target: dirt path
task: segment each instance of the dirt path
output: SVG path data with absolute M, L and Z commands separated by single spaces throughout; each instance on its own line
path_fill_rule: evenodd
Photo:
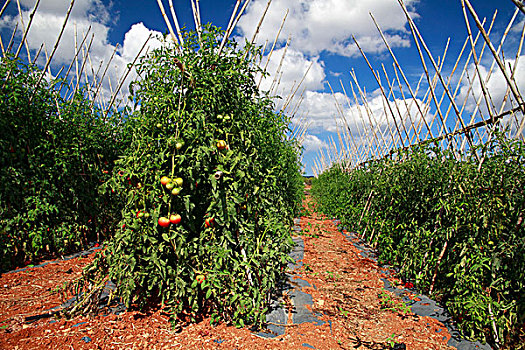
M 0 276 L 0 349 L 225 349 L 389 349 L 392 343 L 398 349 L 454 349 L 446 345 L 450 335 L 444 325 L 429 317 L 421 317 L 411 314 L 397 297 L 383 288 L 384 284 L 381 278 L 387 278 L 394 284 L 402 283 L 386 276 L 373 260 L 362 256 L 359 251 L 337 228 L 330 219 L 314 214 L 309 197 L 305 203 L 312 214 L 300 220 L 301 234 L 304 245 L 304 258 L 298 268 L 289 272 L 292 276 L 308 282 L 309 287 L 300 287 L 305 283 L 297 284 L 296 290 L 286 291 L 283 300 L 290 310 L 290 317 L 298 313 L 288 295 L 300 293 L 312 296 L 312 306 L 305 305 L 315 317 L 310 320 L 290 322 L 284 328 L 285 334 L 270 338 L 261 337 L 246 329 L 238 329 L 224 325 L 212 327 L 207 319 L 199 323 L 188 326 L 176 333 L 171 330 L 167 314 L 159 309 L 152 309 L 147 312 L 130 311 L 117 315 L 100 315 L 94 318 L 80 317 L 67 321 L 47 317 L 34 319 L 30 318 L 61 304 L 60 296 L 57 292 L 63 283 L 79 276 L 82 267 L 91 261 L 93 255 Z

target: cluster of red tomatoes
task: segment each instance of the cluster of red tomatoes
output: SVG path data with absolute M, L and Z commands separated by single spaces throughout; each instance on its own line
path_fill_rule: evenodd
M 160 180 L 161 184 L 169 191 L 171 191 L 171 194 L 175 196 L 179 195 L 182 190 L 183 179 L 179 177 L 172 179 L 167 176 L 162 176 Z M 162 227 L 168 227 L 172 224 L 179 224 L 182 219 L 180 214 L 172 214 L 167 217 L 163 216 L 158 219 L 158 224 Z M 213 227 L 215 223 L 215 219 L 212 217 L 207 217 L 204 223 L 206 228 Z M 223 140 L 219 140 L 216 145 L 219 150 L 229 149 L 227 143 Z M 182 148 L 183 144 L 182 142 L 177 142 L 176 147 L 178 149 Z
M 183 179 L 179 177 L 172 179 L 166 176 L 162 176 L 160 180 L 161 183 L 169 192 L 170 190 L 172 195 L 179 195 L 182 189 Z M 179 224 L 182 218 L 181 218 L 180 214 L 172 214 L 168 217 L 160 217 L 158 220 L 158 224 L 162 227 L 169 227 L 170 224 Z

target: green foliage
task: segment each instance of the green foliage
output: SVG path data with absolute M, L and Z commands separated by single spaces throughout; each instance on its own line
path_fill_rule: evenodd
M 132 120 L 135 126 L 131 145 L 116 163 L 116 172 L 105 185 L 106 191 L 118 193 L 123 202 L 118 231 L 103 253 L 87 269 L 83 279 L 76 284 L 75 288 L 87 288 L 108 278 L 118 285 L 117 293 L 127 305 L 143 306 L 154 297 L 168 308 L 174 322 L 184 319 L 194 320 L 208 311 L 213 321 L 223 320 L 239 326 L 264 323 L 270 294 L 275 288 L 289 259 L 288 255 L 293 243 L 290 236 L 293 215 L 298 212 L 302 193 L 302 180 L 297 159 L 297 146 L 286 138 L 289 120 L 285 116 L 274 112 L 271 100 L 258 92 L 254 79 L 259 70 L 248 61 L 259 53 L 250 46 L 239 50 L 234 42 L 228 43 L 220 57 L 216 54 L 223 33 L 210 25 L 203 31 L 200 47 L 197 33 L 186 33 L 182 54 L 167 45 L 151 53 L 138 64 L 137 69 L 140 79 L 131 85 L 132 98 L 137 104 Z M 181 215 L 181 222 L 162 227 L 158 220 L 177 214 Z M 169 179 L 165 186 L 159 181 L 164 175 Z
M 97 109 L 91 109 L 89 102 L 79 93 L 66 102 L 56 90 L 57 81 L 48 82 L 45 78 L 35 91 L 41 71 L 9 57 L 2 59 L 0 67 L 0 165 L 0 263 L 0 271 L 54 252 L 64 253 L 73 249 L 77 250 L 94 237 L 95 231 L 104 232 L 111 223 L 113 215 L 110 198 L 98 195 L 98 187 L 109 175 L 103 173 L 111 171 L 118 149 L 118 144 L 112 124 L 103 122 Z
M 432 146 L 420 147 L 398 153 L 396 159 L 384 159 L 348 173 L 334 167 L 321 175 L 312 185 L 312 192 L 323 212 L 340 218 L 344 226 L 361 233 L 366 240 L 378 248 L 380 261 L 399 266 L 405 279 L 415 281 L 419 289 L 431 292 L 446 305 L 455 318 L 462 333 L 471 338 L 492 342 L 497 337 L 510 346 L 518 337 L 519 328 L 525 323 L 525 230 L 523 220 L 525 209 L 525 145 L 521 141 L 505 139 L 502 135 L 475 149 L 463 161 L 458 161 L 451 153 Z M 481 166 L 475 154 L 483 160 Z

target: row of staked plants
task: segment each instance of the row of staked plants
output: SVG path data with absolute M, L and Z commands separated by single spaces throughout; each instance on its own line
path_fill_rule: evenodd
M 64 82 L 60 80 L 39 79 L 42 73 L 36 66 L 27 64 L 9 54 L 1 59 L 0 72 L 0 272 L 55 254 L 62 254 L 84 248 L 89 241 L 108 236 L 118 211 L 118 206 L 110 196 L 99 195 L 99 185 L 109 179 L 114 163 L 127 142 L 122 128 L 118 128 L 120 116 L 115 113 L 105 118 L 102 112 L 85 98 L 85 91 L 79 89 L 73 97 L 68 99 L 63 98 L 58 91 Z
M 337 165 L 321 174 L 313 183 L 311 191 L 322 211 L 341 220 L 343 226 L 359 233 L 361 237 L 377 248 L 380 262 L 398 267 L 403 278 L 414 283 L 422 291 L 429 292 L 448 308 L 463 335 L 494 344 L 503 344 L 508 348 L 516 348 L 517 344 L 525 344 L 525 229 L 523 219 L 525 212 L 525 145 L 522 141 L 506 139 L 503 134 L 474 149 L 460 161 L 456 155 L 433 144 L 415 147 L 398 152 L 396 158 L 389 157 L 350 171 L 344 171 Z
M 263 324 L 271 296 L 277 289 L 290 258 L 288 254 L 292 248 L 291 229 L 294 215 L 299 211 L 303 192 L 297 142 L 290 138 L 289 117 L 274 111 L 273 98 L 257 89 L 256 76 L 265 73 L 251 62 L 262 54 L 260 48 L 228 41 L 219 56 L 219 47 L 225 32 L 208 24 L 201 33 L 185 32 L 183 47 L 175 48 L 170 42 L 142 57 L 136 67 L 138 77 L 130 86 L 130 100 L 134 105 L 112 119 L 89 108 L 91 103 L 80 96 L 63 102 L 52 82 L 33 92 L 37 71 L 16 61 L 6 61 L 0 83 L 5 85 L 0 112 L 2 127 L 7 124 L 9 133 L 1 136 L 2 162 L 0 178 L 4 183 L 0 199 L 2 252 L 8 257 L 37 255 L 47 243 L 50 251 L 61 252 L 61 244 L 82 246 L 86 228 L 97 232 L 107 230 L 106 242 L 80 278 L 67 287 L 66 296 L 76 296 L 76 302 L 63 312 L 66 317 L 97 310 L 99 297 L 109 279 L 117 285 L 114 295 L 129 307 L 144 307 L 157 303 L 170 313 L 173 326 L 209 315 L 213 322 L 227 322 L 238 326 Z

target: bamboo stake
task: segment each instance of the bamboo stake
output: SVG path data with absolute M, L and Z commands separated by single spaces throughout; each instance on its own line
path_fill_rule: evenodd
M 95 94 L 94 93 L 95 98 L 97 97 L 103 83 L 105 76 L 117 50 L 119 46 L 119 44 L 117 43 L 109 60 L 107 63 L 103 73 L 100 79 L 100 81 L 97 87 Z M 94 101 L 92 101 L 92 103 L 90 107 L 93 108 L 94 105 Z
M 104 120 L 106 119 L 110 109 L 111 109 L 115 101 L 115 100 L 118 90 L 119 92 L 124 82 L 132 68 L 134 67 L 137 60 L 140 56 L 142 52 L 153 35 L 150 32 L 150 34 L 146 40 L 131 64 L 128 67 L 126 72 L 123 76 L 116 91 L 112 96 L 112 97 L 105 114 L 104 115 Z
M 92 43 L 94 39 L 94 32 L 92 35 L 89 43 L 87 49 L 83 48 L 81 49 L 84 53 L 82 59 L 82 63 L 81 67 L 79 71 L 77 71 L 77 83 L 74 90 L 72 94 L 72 98 L 74 101 L 74 99 L 79 87 L 80 87 L 80 83 L 85 66 L 87 62 L 87 53 L 90 51 Z
M 44 45 L 44 44 L 43 42 L 40 46 L 40 47 L 36 54 L 33 58 L 32 63 L 34 65 L 36 65 L 36 63 L 40 55 Z
M 194 0 L 191 0 L 192 11 L 195 25 L 198 37 L 199 44 L 202 46 L 202 40 L 201 35 L 202 29 L 200 23 L 199 12 L 196 8 L 196 6 Z
M 181 46 L 185 45 L 184 44 L 183 36 L 182 35 L 180 29 L 178 20 L 174 9 L 173 2 L 172 0 L 169 0 L 170 11 L 175 25 L 179 41 Z
M 403 91 L 403 87 L 401 82 L 399 78 L 398 70 L 395 64 L 393 63 L 392 65 L 401 96 L 404 104 L 405 108 L 411 127 L 410 131 L 409 132 L 413 130 L 414 132 L 414 137 L 416 137 L 418 143 L 420 140 L 419 134 L 420 133 L 416 132 L 416 128 L 410 112 L 410 108 L 406 100 L 406 97 Z M 412 136 L 409 140 L 409 144 L 411 144 L 413 139 L 413 137 Z
M 435 282 L 437 275 L 438 269 L 442 259 L 443 258 L 446 251 L 448 245 L 448 241 L 446 241 L 441 251 L 436 264 L 431 282 L 431 284 L 429 290 L 429 295 L 433 295 L 432 294 L 434 288 Z
M 521 12 L 525 14 L 525 5 L 521 2 L 518 0 L 511 0 L 519 9 Z
M 376 135 L 370 135 L 367 127 L 366 122 L 363 116 L 359 102 L 353 86 L 352 82 L 350 82 L 350 86 L 355 103 L 361 122 L 363 128 L 363 132 L 365 136 L 364 140 L 370 140 L 367 143 L 367 148 L 365 151 L 369 158 L 373 158 L 377 157 L 377 153 L 379 148 L 379 142 Z M 373 152 L 373 147 L 374 143 L 376 146 L 376 150 L 377 151 Z
M 361 54 L 364 58 L 368 66 L 372 72 L 374 76 L 374 77 L 378 83 L 382 94 L 384 98 L 388 100 L 385 94 L 384 88 L 383 87 L 378 76 L 373 69 L 368 59 L 363 51 L 359 45 L 355 37 L 353 35 L 352 38 L 353 39 Z M 401 133 L 399 129 L 397 121 L 391 107 L 389 103 L 387 103 L 390 112 L 395 125 L 396 130 L 400 139 L 402 139 Z
M 276 71 L 274 74 L 274 79 L 270 87 L 270 91 L 274 91 L 274 87 L 277 81 L 279 73 L 281 70 L 284 60 L 285 57 L 287 53 L 287 51 L 291 41 L 291 36 L 289 36 L 285 45 L 281 59 Z
M 64 84 L 68 77 L 73 65 L 74 62 L 76 66 L 77 76 L 78 74 L 78 63 L 77 59 L 79 51 L 77 47 L 76 40 L 76 25 L 75 27 L 75 54 L 66 72 L 64 79 L 61 84 L 57 91 L 60 93 L 62 89 Z M 90 25 L 81 43 L 80 47 L 84 47 L 83 46 L 88 35 L 91 30 L 91 25 Z
M 514 22 L 519 11 L 520 10 L 516 9 L 503 34 L 497 49 L 497 53 L 501 53 L 503 56 L 503 50 L 502 48 L 506 38 Z M 494 113 L 491 113 L 491 109 L 489 109 L 490 118 L 494 118 L 495 113 L 500 114 L 503 112 L 504 102 L 500 107 L 499 113 L 496 112 L 496 108 L 492 100 L 490 93 L 487 92 L 488 98 L 489 101 L 486 101 L 487 105 L 491 104 L 490 105 L 494 111 Z M 483 84 L 487 84 L 489 81 L 491 76 L 496 62 L 493 59 L 491 66 L 487 75 Z M 494 132 L 496 128 L 493 127 L 489 130 L 486 142 L 490 141 Z M 511 78 L 513 79 L 514 74 L 512 68 L 509 69 L 512 73 Z M 480 162 L 480 166 L 484 159 L 485 155 L 484 155 Z M 507 95 L 509 90 L 507 86 L 506 95 Z M 504 101 L 507 99 L 504 97 Z M 490 30 L 488 33 L 490 34 Z
M 7 47 L 6 52 L 10 52 L 13 44 L 14 44 L 14 39 L 16 32 L 18 28 L 18 22 L 17 22 L 11 36 L 9 43 Z
M 60 109 L 60 108 L 56 94 L 53 95 L 54 98 L 57 110 L 58 117 L 61 121 L 62 119 Z M 50 68 L 48 66 L 48 73 L 51 79 L 53 78 L 51 72 Z M 46 60 L 48 56 L 47 51 L 45 48 L 45 44 L 44 46 L 44 51 L 46 58 Z
M 250 45 L 253 45 L 262 25 L 264 19 L 266 15 L 272 0 L 268 0 L 266 7 L 259 21 L 255 31 L 250 42 Z
M 290 95 L 289 95 L 283 108 L 283 110 L 286 110 L 287 107 L 291 101 L 294 97 L 297 91 L 304 81 L 312 66 L 313 66 L 313 62 L 311 62 L 299 83 Z
M 428 48 L 426 44 L 410 16 L 402 0 L 398 0 L 403 10 L 410 25 L 421 59 L 426 71 L 426 65 L 423 58 L 419 45 L 417 38 L 421 41 L 421 44 L 430 59 L 433 66 L 436 71 L 438 77 L 454 109 L 455 113 L 459 116 L 459 111 L 455 102 L 451 95 L 449 90 Z M 440 110 L 438 108 L 439 116 L 442 121 L 444 130 L 447 130 Z M 435 92 L 432 89 L 432 98 L 436 104 Z M 472 147 L 472 141 L 469 135 L 466 135 L 469 143 Z M 461 124 L 464 129 L 465 126 L 463 120 L 459 118 Z
M 47 61 L 45 66 L 42 72 L 46 71 L 49 66 L 52 59 L 57 49 L 68 20 L 75 1 L 76 0 L 71 0 L 69 7 L 67 11 L 65 19 L 62 27 L 51 54 Z M 33 93 L 29 101 L 31 102 L 34 97 L 43 78 L 44 74 L 41 74 L 33 91 Z
M 18 58 L 20 52 L 23 45 L 25 44 L 27 51 L 28 57 L 28 61 L 31 61 L 30 55 L 29 48 L 26 38 L 30 28 L 36 11 L 41 0 L 37 0 L 37 1 L 33 9 L 33 10 L 29 16 L 29 20 L 28 25 L 24 30 L 23 36 L 18 48 L 15 54 L 15 59 Z M 20 6 L 19 0 L 17 0 L 17 3 L 19 11 L 20 18 L 22 25 L 23 26 L 24 26 L 22 17 L 23 18 Z
M 227 40 L 233 31 L 233 30 L 236 26 L 239 20 L 250 1 L 251 0 L 246 0 L 243 6 L 229 27 L 224 36 L 218 51 L 218 55 L 219 57 L 221 53 Z
M 474 9 L 468 0 L 462 0 L 462 5 L 466 5 L 468 9 L 475 21 L 476 25 L 481 33 L 496 61 L 513 95 L 517 102 L 521 107 L 522 114 L 525 114 L 525 104 L 521 95 L 519 92 L 515 81 L 511 80 L 506 71 L 504 64 L 499 57 L 481 23 Z M 523 118 L 520 126 L 517 133 L 518 135 L 522 132 L 525 125 L 525 118 Z
M 352 142 L 356 148 L 357 152 L 358 159 L 358 163 L 362 162 L 361 161 L 363 150 L 359 147 L 358 147 L 352 132 L 351 133 L 351 128 L 349 124 L 347 123 L 346 127 L 348 128 L 347 132 L 348 136 L 346 136 L 352 138 Z M 351 104 L 349 98 L 343 84 L 341 80 L 339 80 L 344 95 L 347 102 L 347 104 L 350 108 Z M 358 123 L 356 123 L 356 128 L 359 135 L 359 139 L 362 140 L 363 138 L 363 134 L 362 134 Z M 349 147 L 346 148 L 349 149 Z M 351 107 L 350 110 L 351 112 Z
M 394 119 L 395 117 L 391 109 L 390 103 L 390 99 L 392 95 L 392 91 L 390 88 L 389 95 L 383 94 L 381 100 L 383 107 L 383 111 L 382 116 L 384 113 L 385 122 L 389 131 L 391 139 L 389 142 L 389 149 L 396 148 L 399 141 L 403 142 L 401 133 L 395 134 L 393 130 L 389 118 L 390 114 Z M 381 79 L 378 70 L 376 73 L 379 79 L 379 83 L 382 87 Z M 387 108 L 388 105 L 388 110 Z
M 4 12 L 11 0 L 6 0 L 6 1 L 3 6 L 1 10 L 0 11 L 0 19 L 1 17 L 2 16 Z
M 402 76 L 405 83 L 406 84 L 413 99 L 416 99 L 416 96 L 412 90 L 412 89 L 396 57 L 393 52 L 377 22 L 374 17 L 371 13 L 369 13 L 385 44 L 389 52 L 393 59 L 396 66 L 399 70 Z M 418 110 L 421 116 L 421 119 L 424 123 L 428 131 L 429 134 L 430 132 L 431 137 L 433 137 L 432 132 L 426 121 L 425 116 L 420 108 L 419 104 L 416 104 L 418 108 Z
M 241 0 L 237 0 L 233 11 L 228 24 L 227 26 L 220 46 L 222 47 L 227 39 L 227 34 L 232 26 L 235 18 L 236 18 L 236 14 L 240 4 Z
M 453 95 L 454 99 L 455 99 L 460 90 L 461 85 L 464 76 L 468 76 L 468 66 L 473 55 L 471 50 L 464 64 L 464 66 L 457 84 Z M 468 95 L 472 88 L 470 83 L 468 88 L 467 95 L 462 104 L 459 116 L 456 118 L 463 118 L 462 116 L 468 100 Z M 468 34 L 466 39 L 461 52 L 462 54 L 466 45 L 470 40 L 470 36 L 469 38 Z M 467 142 L 466 137 L 460 146 L 460 151 L 463 151 L 464 146 L 464 142 Z M 461 127 L 459 125 L 459 120 L 457 120 L 454 129 L 455 130 Z M 474 41 L 474 48 L 479 38 L 479 32 Z M 450 105 L 446 114 L 446 118 L 448 118 L 449 113 L 451 109 Z M 489 29 L 491 29 L 495 19 L 493 16 L 493 20 Z M 479 138 L 479 133 L 478 133 L 476 129 L 476 132 Z M 469 123 L 470 124 L 472 123 L 472 119 Z M 457 60 L 459 61 L 460 56 Z M 453 76 L 451 74 L 450 78 Z M 483 53 L 483 47 L 482 50 Z
M 382 147 L 379 142 L 376 131 L 374 130 L 378 124 L 373 113 L 371 113 L 366 96 L 366 95 L 361 88 L 358 82 L 354 71 L 352 69 L 351 75 L 357 88 L 363 102 L 363 105 L 367 114 L 370 126 L 370 129 L 374 137 L 377 141 L 378 149 L 378 158 L 383 152 Z M 379 133 L 381 136 L 381 140 L 386 147 L 387 145 L 384 136 L 379 128 Z M 375 126 L 372 121 L 374 118 Z
M 6 54 L 5 48 L 3 44 L 3 42 L 0 36 L 0 47 L 2 51 L 2 55 L 5 59 L 7 56 L 7 52 Z
M 173 41 L 174 41 L 176 49 L 180 52 L 180 48 L 178 46 L 178 41 L 173 31 L 173 29 L 170 22 L 168 17 L 167 16 L 163 5 L 162 0 L 157 0 L 158 5 L 161 12 L 162 16 L 164 19 L 169 31 Z
M 468 72 L 468 66 L 473 55 L 472 48 L 466 61 L 460 78 L 456 87 L 456 91 L 458 91 L 460 87 L 463 80 L 463 76 L 465 76 L 469 82 L 467 93 L 462 105 L 461 114 L 465 108 L 468 101 L 468 97 L 471 91 L 473 91 L 473 82 L 470 80 Z M 476 107 L 474 111 L 471 116 L 469 124 L 473 123 L 475 119 L 475 115 L 479 107 L 480 101 L 479 98 L 476 102 Z M 492 19 L 491 23 L 489 27 L 489 33 L 491 31 L 495 21 L 496 16 L 494 15 Z M 485 42 L 482 47 L 480 55 L 480 60 L 483 55 L 486 46 Z M 475 47 L 480 36 L 479 31 L 474 41 L 474 47 Z M 465 145 L 466 139 L 464 139 L 460 150 L 463 151 Z M 478 129 L 475 129 L 476 134 L 478 137 L 478 139 L 481 139 Z M 467 40 L 472 42 L 471 34 L 467 36 Z M 455 129 L 460 127 L 458 123 L 456 123 Z M 484 19 L 483 24 L 486 23 Z M 475 98 L 474 93 L 473 96 Z
M 473 46 L 471 31 L 469 22 L 467 14 L 464 6 L 462 6 L 466 25 L 470 40 L 471 41 L 472 51 L 476 74 L 480 83 L 481 89 L 484 99 L 486 103 L 487 110 L 490 116 L 494 115 L 493 114 L 492 106 L 489 102 L 488 95 L 488 91 L 483 78 L 482 79 L 481 73 L 479 69 L 480 64 L 476 54 L 475 47 Z
M 405 133 L 406 138 L 406 142 L 410 140 L 403 117 L 398 105 L 397 100 L 394 93 L 393 88 L 394 81 L 390 82 L 388 75 L 385 68 L 383 64 L 381 64 L 389 89 L 389 94 L 392 95 L 393 100 L 396 111 L 399 116 L 402 128 Z M 393 113 L 392 109 L 390 105 L 391 104 L 389 100 L 387 98 L 387 103 L 389 106 L 389 110 Z M 405 141 L 401 140 L 404 147 Z
M 335 102 L 336 108 L 339 113 L 341 116 L 346 127 L 346 130 L 350 132 L 350 136 L 352 134 L 342 108 L 339 102 L 336 97 L 334 92 L 329 82 L 327 82 L 330 90 Z M 354 154 L 358 155 L 357 147 L 355 143 L 353 143 L 354 149 Z M 343 144 L 342 139 L 340 142 L 342 146 Z M 353 136 L 351 136 L 352 138 L 352 142 L 353 140 Z
M 514 79 L 514 76 L 516 71 L 519 58 L 521 55 L 525 34 L 525 21 L 521 32 L 520 42 L 516 55 L 514 65 L 513 69 L 512 67 L 511 79 Z M 507 89 L 501 106 L 500 113 L 502 112 L 506 102 L 506 101 L 508 97 L 509 99 L 510 89 L 507 85 Z M 516 126 L 520 125 L 519 124 L 517 119 L 515 115 L 514 115 L 516 123 Z M 523 140 L 523 135 L 519 135 Z
M 279 29 L 273 42 L 272 47 L 267 57 L 266 63 L 263 69 L 264 72 L 266 72 L 269 63 L 279 37 L 282 29 L 283 28 L 289 12 L 289 10 L 287 10 L 284 17 L 282 21 Z M 262 73 L 258 83 L 257 88 L 259 90 L 261 82 L 262 82 L 264 76 Z M 264 49 L 263 52 L 264 54 Z

